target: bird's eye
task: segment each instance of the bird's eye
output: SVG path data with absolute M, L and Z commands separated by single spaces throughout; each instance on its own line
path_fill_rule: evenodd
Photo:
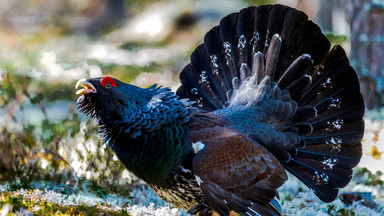
M 115 79 L 111 77 L 107 76 L 108 77 L 104 77 L 101 81 L 100 84 L 105 87 L 107 88 L 116 87 L 117 87 L 117 85 Z

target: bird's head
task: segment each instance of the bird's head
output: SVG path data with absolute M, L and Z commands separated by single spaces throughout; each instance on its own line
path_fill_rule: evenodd
M 102 77 L 79 80 L 76 85 L 76 89 L 82 87 L 82 88 L 75 93 L 81 95 L 77 102 L 78 107 L 80 111 L 98 120 L 100 124 L 112 124 L 116 122 L 123 123 L 130 123 L 133 119 L 136 116 L 144 109 L 145 109 L 148 102 L 152 96 L 150 91 L 120 81 L 114 78 L 108 76 L 106 77 Z

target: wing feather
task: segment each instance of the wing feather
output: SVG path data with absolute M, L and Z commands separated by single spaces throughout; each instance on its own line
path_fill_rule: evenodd
M 212 129 L 207 136 L 200 135 L 191 138 L 195 143 L 199 143 L 200 148 L 196 149 L 197 153 L 193 161 L 193 170 L 199 182 L 204 195 L 211 208 L 222 215 L 228 215 L 231 210 L 235 211 L 244 215 L 279 215 L 271 202 L 276 195 L 278 188 L 285 182 L 287 176 L 280 162 L 264 147 L 235 130 L 219 127 Z M 203 137 L 206 139 L 198 140 Z

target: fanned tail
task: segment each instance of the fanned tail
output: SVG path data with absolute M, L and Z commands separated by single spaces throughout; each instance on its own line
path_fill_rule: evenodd
M 273 73 L 273 80 L 276 81 L 289 66 L 302 54 L 307 54 L 312 57 L 313 65 L 319 64 L 328 52 L 330 44 L 320 30 L 303 12 L 281 5 L 265 5 L 263 6 L 246 8 L 237 13 L 230 14 L 221 20 L 220 25 L 213 28 L 206 34 L 203 44 L 199 45 L 191 55 L 191 63 L 184 68 L 180 75 L 181 86 L 176 93 L 182 98 L 189 98 L 197 102 L 202 109 L 209 111 L 223 108 L 227 105 L 236 82 L 241 82 L 255 71 L 260 71 L 263 66 L 269 74 Z M 258 78 L 259 82 L 266 74 L 259 73 Z M 272 56 L 279 52 L 277 59 Z
M 317 196 L 322 200 L 326 202 L 331 202 L 338 196 L 338 189 L 346 186 L 352 178 L 352 168 L 356 166 L 359 162 L 362 154 L 361 140 L 364 132 L 364 122 L 362 118 L 364 114 L 364 103 L 359 88 L 358 78 L 353 68 L 349 66 L 349 62 L 343 50 L 340 46 L 335 46 L 317 67 L 311 76 L 312 81 L 311 84 L 301 96 L 297 98 L 298 104 L 302 109 L 297 111 L 295 118 L 302 122 L 302 124 L 311 130 L 303 130 L 301 134 L 303 136 L 301 143 L 294 148 L 292 154 L 292 159 L 288 162 L 284 164 L 285 168 L 292 173 L 312 189 Z
M 337 197 L 338 189 L 347 185 L 352 176 L 352 168 L 357 165 L 361 157 L 361 141 L 364 129 L 364 123 L 362 119 L 364 112 L 364 106 L 356 73 L 350 65 L 345 53 L 341 46 L 336 46 L 330 51 L 330 44 L 317 25 L 310 21 L 303 12 L 281 5 L 268 5 L 256 7 L 250 7 L 229 15 L 221 20 L 220 25 L 210 30 L 205 36 L 204 43 L 197 47 L 191 57 L 191 63 L 184 68 L 180 75 L 181 87 L 177 90 L 177 95 L 197 102 L 198 107 L 206 111 L 211 111 L 225 108 L 234 104 L 236 92 L 243 91 L 242 84 L 249 82 L 251 87 L 255 88 L 264 78 L 269 77 L 281 90 L 282 100 L 294 100 L 298 106 L 295 114 L 291 117 L 290 122 L 301 139 L 300 143 L 294 143 L 289 153 L 290 158 L 282 158 L 276 155 L 288 171 L 294 175 L 310 188 L 322 200 L 326 202 L 332 201 Z M 289 99 L 285 96 L 284 92 L 289 92 Z

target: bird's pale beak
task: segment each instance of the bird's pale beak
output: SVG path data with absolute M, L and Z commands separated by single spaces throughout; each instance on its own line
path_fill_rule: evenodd
M 76 85 L 76 89 L 80 86 L 84 87 L 84 89 L 81 89 L 76 92 L 76 94 L 80 94 L 85 95 L 91 93 L 96 93 L 97 91 L 95 87 L 89 82 L 85 79 L 82 79 L 78 81 Z

